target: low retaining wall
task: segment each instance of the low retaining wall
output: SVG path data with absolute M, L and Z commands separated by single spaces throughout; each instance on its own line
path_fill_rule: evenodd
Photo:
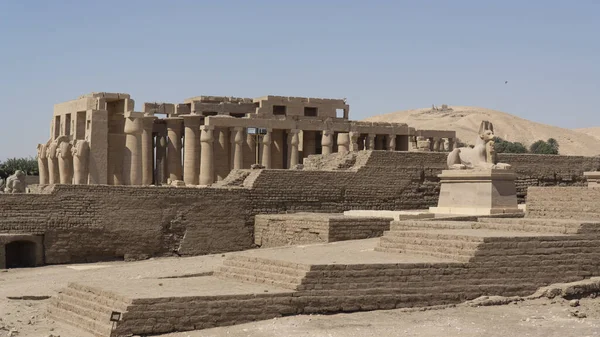
M 322 243 L 378 237 L 382 235 L 384 231 L 389 230 L 391 218 L 355 217 L 335 215 L 319 214 L 298 213 L 296 214 L 266 215 L 256 215 L 255 220 L 255 229 L 254 236 L 256 245 L 263 247 L 270 247 L 314 243 Z

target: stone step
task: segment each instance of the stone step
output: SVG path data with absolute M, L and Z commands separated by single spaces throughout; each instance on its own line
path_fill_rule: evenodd
M 235 267 L 251 269 L 268 273 L 285 275 L 293 277 L 303 277 L 307 271 L 288 267 L 284 267 L 265 263 L 245 261 L 243 260 L 230 259 L 226 259 L 222 262 L 224 266 L 228 266 Z
M 404 250 L 405 252 L 416 251 L 429 251 L 429 252 L 460 256 L 466 256 L 473 257 L 477 251 L 477 249 L 460 248 L 458 247 L 444 246 L 443 244 L 437 245 L 424 245 L 417 243 L 412 244 L 408 243 L 396 242 L 382 239 L 379 245 L 380 247 L 389 248 L 395 248 Z
M 402 221 L 392 221 L 390 225 L 390 231 L 420 230 L 437 229 L 470 229 L 474 228 L 475 222 L 451 221 L 447 221 L 433 220 L 429 221 L 409 220 Z
M 399 231 L 389 231 L 384 233 L 384 237 L 389 236 L 411 238 L 416 238 L 445 241 L 447 240 L 479 243 L 483 242 L 486 235 L 494 236 L 492 233 L 483 233 L 477 230 L 469 229 L 464 229 L 462 230 L 421 230 Z
M 410 250 L 395 248 L 378 246 L 373 249 L 379 252 L 394 253 L 401 254 L 407 254 L 428 256 L 450 260 L 461 262 L 468 262 L 473 256 L 467 256 L 452 254 L 441 253 L 424 250 Z
M 112 310 L 103 306 L 99 306 L 95 303 L 83 300 L 63 294 L 60 294 L 57 299 L 56 306 L 63 309 L 70 311 L 76 312 L 81 315 L 93 320 L 100 322 L 103 322 L 109 320 Z
M 398 231 L 386 233 L 379 241 L 386 241 L 391 243 L 402 244 L 437 247 L 444 247 L 475 251 L 483 242 L 483 240 L 473 241 L 450 239 L 446 239 L 438 237 L 434 239 L 428 238 L 430 237 L 403 235 L 407 232 Z
M 124 302 L 129 304 L 130 303 L 129 299 L 123 296 L 106 291 L 87 285 L 80 283 L 73 282 L 68 284 L 68 288 L 76 289 L 76 290 L 84 292 L 88 292 L 100 297 L 109 298 L 113 300 L 118 301 Z
M 302 278 L 295 278 L 280 274 L 275 274 L 244 268 L 228 266 L 223 266 L 216 270 L 214 275 L 217 277 L 233 279 L 243 282 L 264 284 L 287 289 L 296 290 L 302 281 Z
M 524 231 L 541 231 L 561 233 L 565 234 L 588 233 L 600 233 L 600 222 L 591 221 L 552 219 L 546 219 L 524 218 L 520 219 L 500 218 L 481 218 L 477 221 L 481 223 L 486 227 L 490 227 L 492 225 L 499 229 L 508 228 Z
M 265 265 L 269 265 L 300 270 L 306 271 L 310 271 L 310 265 L 302 264 L 295 263 L 283 260 L 279 260 L 269 259 L 247 255 L 239 254 L 234 254 L 236 255 L 231 255 L 226 259 L 229 260 L 243 261 L 246 262 L 259 263 Z
M 79 314 L 79 313 L 62 308 L 51 302 L 47 308 L 47 317 L 71 326 L 72 326 L 96 337 L 110 337 L 112 329 L 112 325 L 110 322 L 103 324 Z M 80 336 L 85 337 L 82 333 Z
M 59 295 L 64 295 L 81 300 L 87 302 L 86 306 L 87 305 L 93 305 L 97 306 L 101 310 L 108 310 L 125 311 L 130 303 L 127 303 L 120 300 L 115 300 L 104 296 L 100 296 L 90 292 L 80 290 L 76 288 L 72 287 L 68 287 L 63 289 Z

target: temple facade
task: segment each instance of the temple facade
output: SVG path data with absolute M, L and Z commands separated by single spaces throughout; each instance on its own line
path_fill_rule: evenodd
M 103 92 L 84 95 L 74 100 L 55 105 L 49 140 L 44 144 L 37 145 L 41 184 L 161 185 L 176 182 L 187 185 L 208 185 L 225 178 L 232 169 L 247 169 L 256 163 L 267 169 L 295 169 L 308 155 L 367 150 L 408 151 L 449 151 L 453 149 L 456 136 L 454 131 L 432 130 L 416 130 L 403 123 L 380 123 L 349 120 L 349 105 L 342 99 L 267 96 L 256 98 L 201 96 L 190 98 L 179 104 L 167 103 L 143 103 L 141 111 L 135 111 L 134 101 L 128 94 Z

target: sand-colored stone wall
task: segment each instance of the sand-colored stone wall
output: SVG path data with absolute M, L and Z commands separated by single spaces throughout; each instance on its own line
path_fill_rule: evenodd
M 50 194 L 0 195 L 0 232 L 44 234 L 45 262 L 51 264 L 120 259 L 138 259 L 152 256 L 185 255 L 196 255 L 239 250 L 252 246 L 252 220 L 249 213 L 247 191 L 242 189 L 224 189 L 172 188 L 140 187 L 57 185 Z
M 572 219 L 585 220 L 600 220 L 600 189 L 581 187 L 530 187 L 528 193 L 527 217 L 541 218 Z
M 322 243 L 378 237 L 382 235 L 384 231 L 389 230 L 391 219 L 371 217 L 355 217 L 325 214 L 300 213 L 296 214 L 255 215 L 254 238 L 255 244 L 263 248 L 290 245 L 317 243 Z
M 445 166 L 445 153 L 429 153 L 374 151 L 344 155 L 332 154 L 330 163 L 316 157 L 309 158 L 305 170 L 253 170 L 244 174 L 246 180 L 235 185 L 244 187 L 212 188 L 183 188 L 88 185 L 57 185 L 50 191 L 44 190 L 44 194 L 0 195 L 0 233 L 44 234 L 46 263 L 62 263 L 121 258 L 130 259 L 176 254 L 195 255 L 252 248 L 254 215 L 304 211 L 308 212 L 337 213 L 353 209 L 395 210 L 406 209 L 424 209 L 436 205 L 439 192 L 439 180 L 437 176 Z M 517 169 L 519 198 L 523 201 L 528 186 L 581 186 L 585 184 L 583 172 L 600 168 L 600 158 L 591 157 L 544 156 L 534 155 L 500 155 L 500 160 L 511 164 Z M 534 201 L 528 205 L 532 211 L 540 213 L 544 209 L 548 217 L 574 217 L 583 212 L 588 216 L 595 211 L 594 205 L 585 205 L 574 201 L 578 193 L 596 193 L 585 189 L 532 189 L 540 198 L 565 193 L 572 198 L 573 213 L 550 211 L 545 204 L 538 207 Z

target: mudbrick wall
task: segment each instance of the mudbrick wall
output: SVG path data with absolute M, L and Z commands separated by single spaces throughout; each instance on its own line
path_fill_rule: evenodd
M 322 243 L 349 240 L 363 239 L 381 236 L 385 230 L 389 230 L 391 219 L 371 217 L 353 217 L 337 215 L 297 213 L 296 214 L 255 215 L 254 238 L 255 244 L 264 248 L 269 247 L 315 243 Z
M 438 175 L 445 167 L 446 153 L 364 151 L 347 155 L 333 154 L 328 157 L 311 157 L 306 161 L 304 170 L 254 170 L 243 172 L 232 172 L 238 177 L 217 188 L 188 188 L 56 185 L 46 194 L 0 195 L 0 233 L 44 234 L 46 263 L 66 263 L 115 259 L 135 259 L 176 254 L 194 255 L 248 249 L 253 245 L 254 215 L 305 211 L 327 213 L 337 213 L 353 209 L 424 209 L 436 205 L 439 191 Z M 600 168 L 600 157 L 582 157 L 523 155 L 500 155 L 500 160 L 512 164 L 518 172 L 518 190 L 520 201 L 524 200 L 528 186 L 580 186 L 585 184 L 583 172 Z
M 536 187 L 529 188 L 528 217 L 543 218 L 590 220 L 600 221 L 600 188 L 573 187 L 564 188 L 556 187 L 548 187 L 544 188 Z
M 119 259 L 138 259 L 152 256 L 179 255 L 195 255 L 238 250 L 252 246 L 252 220 L 249 212 L 247 191 L 242 189 L 215 189 L 97 186 L 56 185 L 49 194 L 0 195 L 0 233 L 23 233 L 44 234 L 45 263 L 54 264 Z

